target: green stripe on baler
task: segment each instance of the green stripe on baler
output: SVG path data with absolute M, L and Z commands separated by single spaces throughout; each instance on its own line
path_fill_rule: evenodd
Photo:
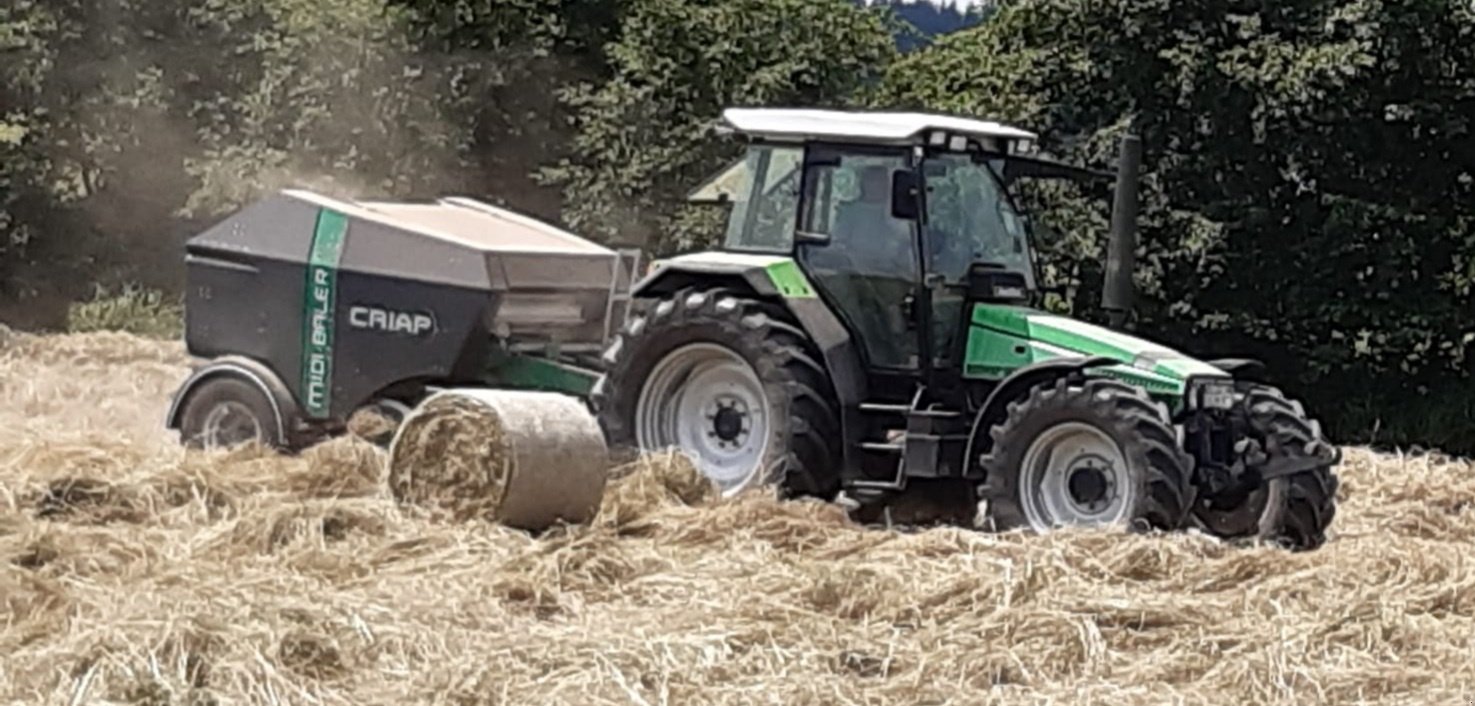
M 329 416 L 332 399 L 333 352 L 337 275 L 348 227 L 348 218 L 342 214 L 324 208 L 319 213 L 310 249 L 304 294 L 303 315 L 304 324 L 302 358 L 302 400 L 307 414 L 315 419 Z

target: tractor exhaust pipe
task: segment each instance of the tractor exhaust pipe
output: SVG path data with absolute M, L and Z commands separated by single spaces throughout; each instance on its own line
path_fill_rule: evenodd
M 1128 132 L 1122 139 L 1115 190 L 1104 283 L 1102 305 L 1108 314 L 1111 328 L 1123 328 L 1133 303 L 1135 258 L 1137 242 L 1137 220 L 1139 207 L 1138 190 L 1138 178 L 1142 156 L 1142 145 L 1139 135 Z

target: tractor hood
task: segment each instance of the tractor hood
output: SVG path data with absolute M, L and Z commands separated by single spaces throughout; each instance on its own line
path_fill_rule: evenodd
M 1060 357 L 1083 356 L 1106 356 L 1122 363 L 1101 369 L 1117 377 L 1138 384 L 1154 394 L 1181 395 L 1189 378 L 1201 376 L 1228 377 L 1227 372 L 1164 346 L 1103 327 L 1022 307 L 995 305 L 980 305 L 974 308 L 972 322 L 975 327 L 1023 341 L 1014 342 L 1015 351 L 1022 342 L 1027 350 L 1026 364 Z

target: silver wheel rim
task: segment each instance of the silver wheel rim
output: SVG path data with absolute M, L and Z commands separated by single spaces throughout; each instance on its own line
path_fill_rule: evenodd
M 1137 490 L 1124 454 L 1118 444 L 1099 427 L 1081 422 L 1066 422 L 1047 429 L 1034 440 L 1025 453 L 1020 476 L 1020 494 L 1024 513 L 1032 528 L 1041 531 L 1063 526 L 1096 526 L 1120 524 L 1128 520 L 1130 511 L 1135 505 Z
M 655 451 L 675 448 L 689 457 L 701 472 L 718 485 L 725 497 L 747 488 L 756 478 L 769 445 L 770 409 L 763 387 L 751 365 L 732 350 L 714 343 L 689 344 L 666 355 L 652 370 L 641 389 L 635 412 L 635 436 L 642 450 Z
M 202 434 L 205 445 L 212 448 L 224 448 L 256 441 L 264 441 L 265 436 L 260 422 L 248 406 L 238 401 L 223 401 L 213 407 L 204 420 Z

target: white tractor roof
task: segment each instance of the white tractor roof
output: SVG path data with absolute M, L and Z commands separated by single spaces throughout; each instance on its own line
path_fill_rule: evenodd
M 943 115 L 906 112 L 882 112 L 773 108 L 728 108 L 723 115 L 724 124 L 728 129 L 756 137 L 778 140 L 840 140 L 891 143 L 922 143 L 932 131 L 942 131 L 986 141 L 998 140 L 1034 142 L 1038 136 L 1034 133 L 994 122 Z

